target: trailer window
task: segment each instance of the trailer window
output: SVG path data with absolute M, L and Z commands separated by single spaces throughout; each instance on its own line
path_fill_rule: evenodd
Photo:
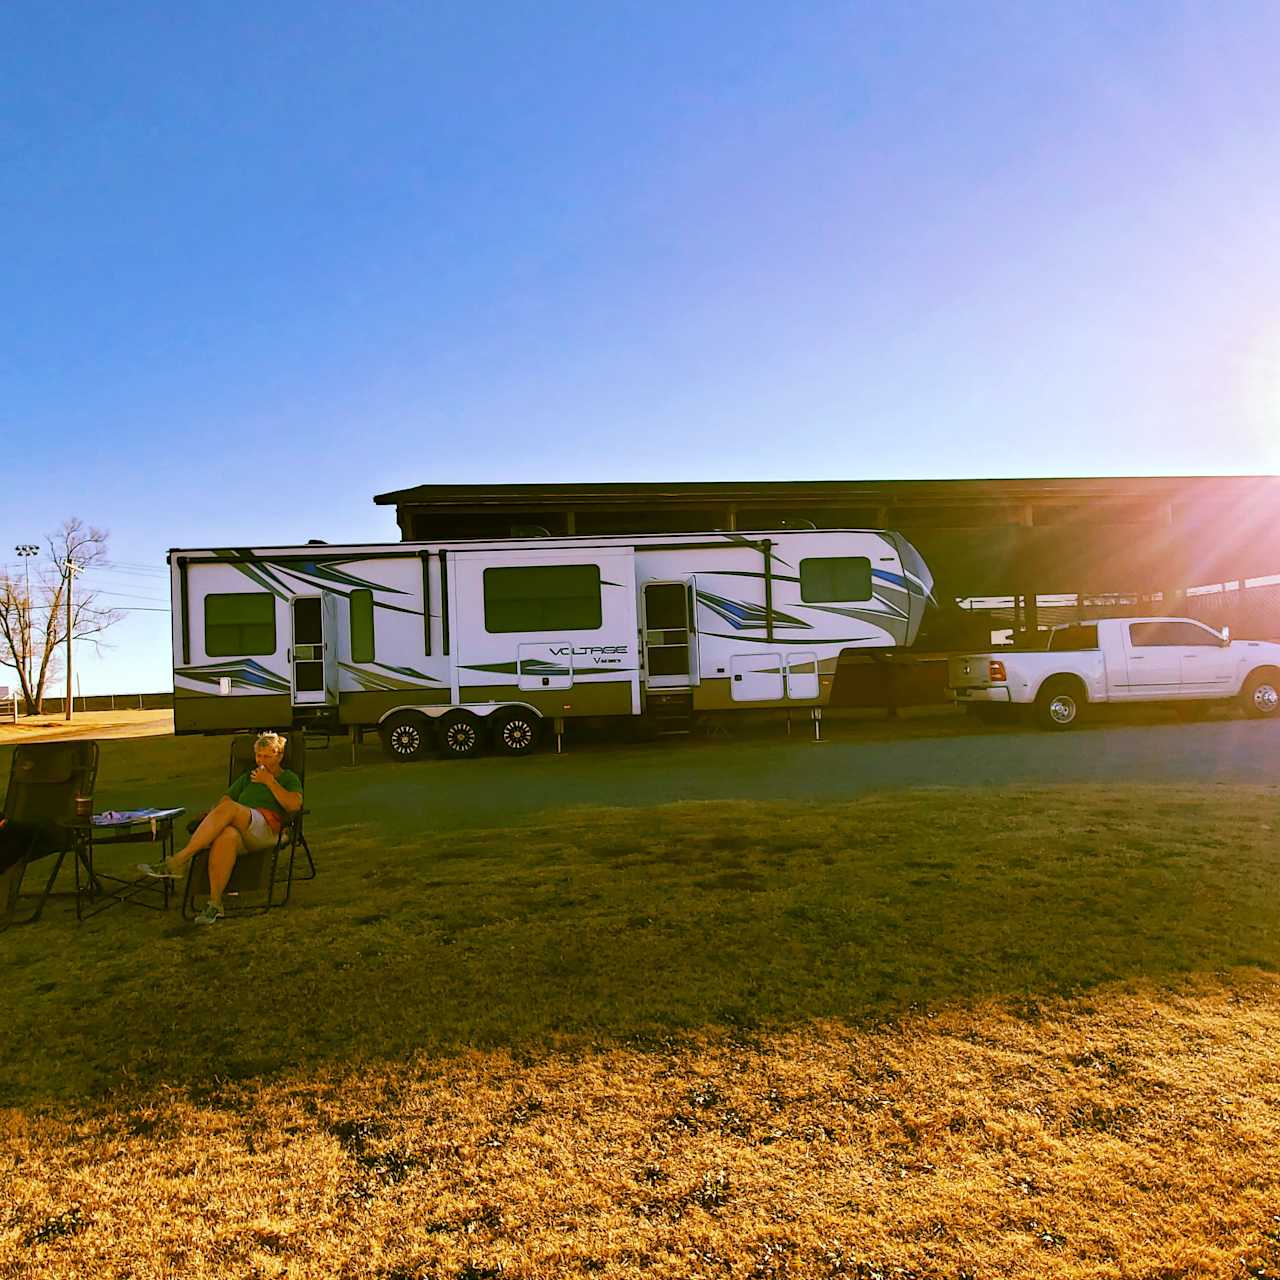
M 485 569 L 484 574 L 485 628 L 491 633 L 597 630 L 602 624 L 600 573 L 598 565 L 585 565 L 549 565 Z
M 810 603 L 868 600 L 872 598 L 870 560 L 865 557 L 825 557 L 801 559 L 799 571 L 802 602 Z
M 208 657 L 268 655 L 276 651 L 276 602 L 274 596 L 266 592 L 211 594 L 204 598 L 204 647 Z
M 355 663 L 369 663 L 375 660 L 374 603 L 372 590 L 366 589 L 353 589 L 349 596 L 349 609 L 351 660 Z

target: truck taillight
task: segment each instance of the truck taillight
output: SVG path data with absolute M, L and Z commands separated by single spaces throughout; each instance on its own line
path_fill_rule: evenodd
M 1007 680 L 1006 670 L 1003 662 L 996 660 L 989 660 L 989 680 L 992 682 L 1003 682 Z

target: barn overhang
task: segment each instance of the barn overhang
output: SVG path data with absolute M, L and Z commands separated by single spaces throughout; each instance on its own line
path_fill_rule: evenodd
M 407 540 L 510 536 L 513 532 L 588 535 L 728 529 L 767 529 L 810 520 L 817 527 L 889 528 L 903 532 L 919 549 L 934 572 L 940 596 L 954 598 L 1016 594 L 1166 592 L 1187 586 L 1280 574 L 1280 476 L 861 481 L 559 484 L 535 485 L 422 485 L 375 496 L 375 504 L 395 507 L 401 537 Z

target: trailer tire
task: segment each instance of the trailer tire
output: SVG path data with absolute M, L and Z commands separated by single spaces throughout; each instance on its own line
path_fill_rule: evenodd
M 536 749 L 540 738 L 541 718 L 532 712 L 518 708 L 510 711 L 497 713 L 493 718 L 491 736 L 494 748 L 500 755 L 519 756 L 530 754 Z
M 1075 727 L 1079 722 L 1086 699 L 1079 681 L 1067 677 L 1056 677 L 1046 681 L 1037 695 L 1034 706 L 1034 720 L 1041 728 L 1053 731 L 1062 731 Z
M 384 752 L 393 759 L 403 763 L 421 759 L 431 747 L 431 730 L 427 717 L 418 712 L 402 711 L 394 714 L 380 724 L 379 730 Z
M 1269 668 L 1256 671 L 1249 676 L 1245 683 L 1240 696 L 1242 708 L 1247 717 L 1257 719 L 1274 718 L 1280 711 L 1280 674 L 1275 669 Z
M 458 710 L 446 714 L 437 722 L 437 740 L 441 754 L 448 758 L 460 759 L 473 757 L 481 753 L 483 746 L 482 726 L 477 717 L 466 711 Z

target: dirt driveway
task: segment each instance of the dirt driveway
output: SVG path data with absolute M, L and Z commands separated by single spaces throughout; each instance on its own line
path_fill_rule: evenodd
M 173 713 L 171 709 L 135 711 L 76 712 L 69 723 L 60 713 L 20 718 L 17 724 L 0 723 L 0 745 L 68 739 L 94 738 L 98 739 L 155 736 L 173 733 Z

